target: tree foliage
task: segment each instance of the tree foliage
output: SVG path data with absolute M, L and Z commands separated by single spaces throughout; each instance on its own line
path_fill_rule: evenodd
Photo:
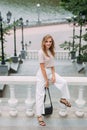
M 8 25 L 8 24 L 3 22 L 2 24 L 3 28 L 2 26 L 3 32 L 3 39 L 5 42 L 5 37 L 6 35 L 10 35 L 10 31 L 14 26 L 18 26 L 19 25 L 19 21 L 18 20 L 14 22 L 13 23 Z M 1 28 L 0 30 L 0 41 L 1 39 Z
M 76 16 L 76 21 L 78 24 L 78 26 L 79 24 L 81 29 L 83 25 L 86 24 L 87 24 L 87 0 L 61 0 L 60 4 L 62 5 L 60 6 L 64 6 L 62 7 L 69 11 L 74 15 Z M 80 46 L 81 43 L 79 43 L 79 53 L 81 50 L 81 55 L 80 52 L 78 58 L 81 62 L 82 59 L 82 61 L 86 61 L 87 63 L 87 43 L 86 45 L 82 45 L 81 49 Z M 80 34 L 80 36 L 76 36 L 76 38 L 82 39 L 82 37 L 84 41 L 87 41 L 87 31 L 85 34 L 81 36 Z
M 87 18 L 87 0 L 61 0 L 61 4 L 65 9 L 71 11 L 73 14 L 78 15 L 81 11 Z

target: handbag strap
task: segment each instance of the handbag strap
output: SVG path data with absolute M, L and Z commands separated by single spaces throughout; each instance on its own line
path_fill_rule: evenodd
M 46 98 L 46 90 L 48 91 L 48 95 L 50 100 L 51 107 L 52 106 L 52 102 L 51 99 L 49 88 L 46 88 L 45 86 L 45 91 L 44 102 L 45 104 Z

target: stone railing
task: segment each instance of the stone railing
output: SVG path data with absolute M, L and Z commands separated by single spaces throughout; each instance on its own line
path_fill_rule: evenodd
M 5 85 L 9 85 L 10 91 L 10 96 L 8 100 L 8 104 L 7 102 L 9 108 L 8 113 L 12 116 L 16 116 L 18 112 L 17 105 L 18 107 L 18 100 L 15 96 L 15 87 L 20 84 L 21 85 L 28 85 L 27 92 L 27 96 L 24 103 L 25 108 L 25 112 L 27 116 L 33 116 L 34 114 L 34 112 L 33 107 L 35 103 L 35 99 L 32 99 L 32 95 L 31 97 L 32 92 L 31 89 L 32 91 L 32 86 L 36 84 L 36 80 L 37 81 L 35 76 L 0 76 L 0 84 Z M 75 114 L 80 117 L 83 117 L 85 112 L 84 109 L 83 109 L 86 103 L 86 102 L 83 97 L 84 86 L 87 86 L 87 77 L 63 77 L 67 82 L 69 86 L 71 85 L 75 86 L 79 86 L 79 92 L 78 92 L 79 94 L 77 100 L 75 102 L 76 106 L 75 110 Z M 63 117 L 64 117 L 68 114 L 66 106 L 65 107 L 62 103 L 60 106 L 59 115 Z M 0 106 L 3 100 L 0 99 Z M 2 113 L 2 110 L 0 110 L 0 113 Z
M 56 51 L 55 59 L 58 60 L 69 60 L 70 58 L 69 51 Z M 33 60 L 38 59 L 38 50 L 27 50 L 26 53 L 27 58 L 30 59 L 35 59 Z

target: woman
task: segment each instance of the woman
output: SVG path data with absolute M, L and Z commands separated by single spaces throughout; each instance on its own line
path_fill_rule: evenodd
M 55 52 L 54 49 L 55 48 L 54 45 L 55 44 L 53 39 L 51 35 L 48 35 L 44 36 L 44 37 L 42 41 L 42 45 L 40 50 L 39 51 L 38 55 L 40 67 L 37 73 L 37 78 L 36 93 L 36 113 L 38 121 L 41 126 L 45 126 L 46 125 L 44 121 L 43 120 L 42 114 L 44 114 L 44 101 L 45 87 L 49 87 L 49 82 L 51 82 L 61 91 L 62 97 L 60 100 L 60 102 L 64 104 L 68 107 L 71 107 L 71 105 L 68 100 L 69 99 L 70 99 L 69 91 L 68 89 L 66 80 L 65 80 L 61 77 L 55 72 L 54 63 Z

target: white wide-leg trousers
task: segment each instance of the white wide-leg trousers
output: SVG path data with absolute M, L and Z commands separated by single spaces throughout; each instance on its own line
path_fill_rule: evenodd
M 45 86 L 45 81 L 42 74 L 42 73 L 40 68 L 37 73 L 37 78 L 36 93 L 36 115 L 38 116 L 42 116 L 40 115 L 44 114 L 44 100 L 45 88 L 44 90 Z M 66 80 L 64 79 L 56 73 L 55 72 L 56 82 L 54 83 L 54 87 L 55 85 L 61 92 L 61 97 L 63 98 L 70 99 L 70 96 L 69 92 Z M 52 76 L 51 69 L 49 68 L 50 69 L 46 69 L 46 72 L 49 80 L 50 80 Z

